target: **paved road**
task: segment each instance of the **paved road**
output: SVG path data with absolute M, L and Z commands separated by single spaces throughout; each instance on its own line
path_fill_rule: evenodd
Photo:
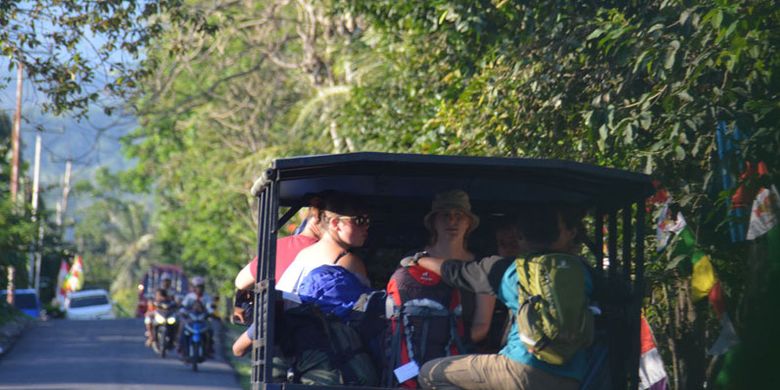
M 120 320 L 84 321 L 54 320 L 35 324 L 17 341 L 12 350 L 0 359 L 0 389 L 47 389 L 52 390 L 141 389 L 182 390 L 241 389 L 232 370 L 222 359 L 208 361 L 199 366 L 199 372 L 192 372 L 191 367 L 172 357 L 163 360 L 143 345 L 143 323 L 136 319 L 118 319 Z

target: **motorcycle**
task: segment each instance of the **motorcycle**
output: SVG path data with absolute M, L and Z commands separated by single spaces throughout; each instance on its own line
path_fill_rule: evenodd
M 208 323 L 208 313 L 204 312 L 189 312 L 187 315 L 189 320 L 184 326 L 184 339 L 186 343 L 184 360 L 192 365 L 193 372 L 198 370 L 198 364 L 205 361 L 207 353 L 209 338 L 209 331 L 210 327 Z
M 164 359 L 168 350 L 172 350 L 174 346 L 174 340 L 177 333 L 177 317 L 175 311 L 175 303 L 171 302 L 163 302 L 158 305 L 154 317 L 154 326 L 153 330 L 156 336 L 156 341 L 152 345 L 153 349 Z

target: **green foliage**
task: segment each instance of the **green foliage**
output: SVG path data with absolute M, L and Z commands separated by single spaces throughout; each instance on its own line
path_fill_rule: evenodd
M 10 187 L 11 133 L 12 129 L 10 118 L 4 113 L 0 113 L 0 255 L 0 289 L 4 289 L 7 284 L 7 265 L 16 267 L 15 282 L 17 286 L 27 286 L 27 271 L 28 251 L 36 227 L 30 220 L 31 210 L 25 205 L 15 205 L 10 198 Z
M 254 3 L 191 1 L 191 9 L 211 5 L 206 23 L 172 17 L 170 26 L 148 48 L 142 87 L 133 102 L 142 125 L 123 141 L 128 155 L 138 160 L 136 168 L 119 179 L 122 184 L 154 193 L 156 240 L 162 255 L 193 270 L 229 279 L 254 252 L 254 214 L 248 189 L 270 159 L 290 155 L 366 150 L 568 159 L 644 172 L 660 178 L 697 231 L 698 244 L 711 255 L 727 292 L 740 303 L 747 273 L 740 265 L 748 246 L 730 243 L 727 237 L 727 202 L 733 190 L 720 188 L 715 130 L 719 120 L 738 127 L 748 136 L 737 145 L 740 158 L 765 161 L 772 171 L 780 165 L 780 130 L 778 26 L 780 11 L 772 1 L 657 0 L 642 2 L 534 2 L 439 0 L 362 1 L 348 0 L 286 2 L 281 0 Z M 676 387 L 698 387 L 706 381 L 704 350 L 717 326 L 706 307 L 690 304 L 684 258 L 662 256 L 647 265 L 652 295 L 647 312 L 668 357 L 675 360 Z M 736 174 L 741 168 L 730 162 L 726 167 Z
M 112 293 L 122 297 L 125 290 L 133 290 L 148 266 L 155 262 L 164 262 L 156 256 L 157 251 L 154 245 L 155 234 L 151 226 L 151 219 L 147 206 L 124 195 L 123 188 L 118 177 L 110 174 L 105 168 L 97 172 L 94 185 L 86 182 L 79 183 L 76 187 L 78 196 L 90 196 L 94 200 L 88 207 L 80 212 L 81 216 L 75 232 L 76 242 L 79 252 L 85 259 L 85 272 L 89 283 L 111 289 Z
M 146 70 L 155 65 L 144 58 L 143 54 L 152 40 L 160 36 L 169 23 L 184 20 L 192 21 L 203 31 L 211 31 L 212 27 L 203 15 L 202 10 L 190 9 L 182 0 L 164 0 L 144 1 L 111 0 L 95 2 L 72 0 L 34 0 L 25 2 L 11 1 L 0 2 L 0 55 L 9 59 L 9 70 L 16 68 L 18 62 L 22 62 L 27 75 L 48 98 L 43 107 L 58 114 L 73 111 L 80 116 L 86 114 L 89 104 L 98 103 L 105 104 L 105 93 L 125 94 L 134 91 Z M 107 105 L 103 108 L 109 115 L 115 107 Z M 0 86 L 6 85 L 9 79 L 0 80 Z

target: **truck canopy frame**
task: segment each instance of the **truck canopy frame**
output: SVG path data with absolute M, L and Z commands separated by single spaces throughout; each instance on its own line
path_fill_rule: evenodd
M 588 235 L 596 269 L 612 282 L 628 286 L 624 305 L 608 307 L 609 359 L 612 388 L 638 388 L 640 310 L 643 296 L 645 199 L 653 193 L 650 176 L 617 169 L 561 160 L 427 155 L 362 152 L 346 154 L 310 156 L 276 159 L 251 189 L 258 200 L 258 262 L 254 317 L 256 333 L 252 351 L 252 389 L 313 388 L 305 385 L 271 383 L 271 364 L 274 335 L 275 279 L 275 247 L 278 230 L 305 204 L 310 195 L 329 190 L 353 194 L 366 201 L 372 213 L 372 222 L 367 247 L 390 247 L 409 244 L 409 236 L 425 237 L 422 220 L 435 194 L 444 190 L 461 189 L 469 194 L 474 212 L 482 216 L 500 215 L 517 206 L 538 203 L 557 203 L 579 206 L 590 210 L 593 231 Z M 610 259 L 606 265 L 604 247 Z M 289 208 L 280 216 L 282 207 Z

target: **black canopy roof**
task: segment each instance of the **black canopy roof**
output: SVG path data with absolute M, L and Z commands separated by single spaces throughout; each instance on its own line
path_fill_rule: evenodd
M 434 194 L 443 190 L 462 189 L 469 193 L 473 203 L 483 211 L 513 203 L 562 202 L 591 206 L 600 206 L 607 209 L 618 208 L 643 199 L 653 193 L 650 176 L 642 174 L 569 161 L 540 159 L 428 155 L 362 152 L 358 153 L 283 158 L 275 160 L 263 180 L 255 185 L 257 191 L 270 179 L 278 180 L 280 206 L 300 204 L 306 195 L 327 190 L 348 192 L 371 199 L 391 198 L 397 201 L 416 203 L 420 200 L 428 206 Z

